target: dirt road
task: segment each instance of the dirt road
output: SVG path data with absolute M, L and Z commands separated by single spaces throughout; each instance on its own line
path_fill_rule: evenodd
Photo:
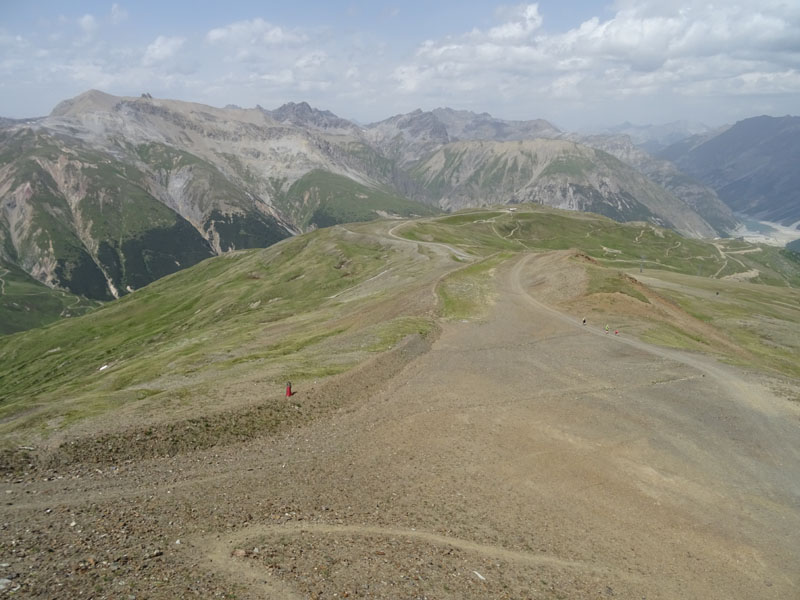
M 566 282 L 564 254 L 530 255 L 497 271 L 497 300 L 485 319 L 447 324 L 433 346 L 388 379 L 368 369 L 350 383 L 370 390 L 325 419 L 286 434 L 203 452 L 94 469 L 80 468 L 20 478 L 5 484 L 0 576 L 10 578 L 4 592 L 39 598 L 76 597 L 152 598 L 199 597 L 274 598 L 800 598 L 800 411 L 795 404 L 774 397 L 758 381 L 703 357 L 655 348 L 638 341 L 603 333 L 599 323 L 586 326 L 547 307 Z

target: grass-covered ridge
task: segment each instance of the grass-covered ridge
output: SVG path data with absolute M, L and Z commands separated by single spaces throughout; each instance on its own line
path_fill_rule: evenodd
M 326 227 L 337 224 L 372 220 L 388 215 L 406 217 L 434 215 L 438 212 L 435 208 L 409 200 L 391 192 L 366 186 L 346 177 L 321 170 L 314 170 L 303 176 L 290 187 L 282 200 L 301 227 Z
M 507 253 L 573 249 L 586 259 L 581 262 L 587 278 L 583 297 L 563 306 L 579 318 L 589 312 L 600 318 L 626 324 L 656 344 L 717 354 L 735 363 L 797 377 L 800 373 L 796 358 L 800 352 L 800 256 L 785 249 L 735 240 L 702 241 L 684 238 L 672 231 L 647 224 L 621 224 L 597 215 L 573 213 L 524 205 L 510 210 L 474 210 L 409 225 L 399 231 L 409 239 L 447 244 L 487 258 L 498 252 Z M 467 277 L 473 266 L 446 279 L 440 291 L 448 304 L 457 307 L 465 300 L 447 298 L 448 290 L 459 290 L 447 281 Z M 476 295 L 475 287 L 463 286 L 465 294 Z
M 744 366 L 757 366 L 800 378 L 800 363 L 797 359 L 800 348 L 800 295 L 797 288 L 732 281 L 724 281 L 672 273 L 661 273 L 655 279 L 649 271 L 642 279 L 661 296 L 673 302 L 697 320 L 724 334 L 744 351 L 741 356 L 730 356 L 733 361 Z M 694 346 L 682 331 L 662 325 L 649 330 L 643 337 L 655 343 L 682 348 Z
M 36 429 L 44 433 L 84 418 L 143 402 L 155 410 L 176 410 L 188 402 L 224 403 L 230 391 L 249 382 L 248 395 L 264 393 L 254 387 L 275 385 L 287 379 L 303 381 L 344 371 L 371 353 L 387 349 L 411 332 L 426 334 L 432 325 L 429 319 L 400 305 L 387 318 L 378 307 L 399 302 L 417 283 L 417 262 L 427 262 L 414 251 L 398 252 L 393 243 L 383 244 L 370 238 L 335 227 L 294 238 L 267 249 L 242 251 L 211 259 L 160 280 L 117 301 L 110 302 L 90 314 L 3 338 L 0 358 L 0 430 Z M 393 280 L 400 289 L 392 291 L 392 285 L 366 289 L 359 287 L 382 274 L 395 260 Z M 9 419 L 22 412 L 25 417 Z
M 796 372 L 792 358 L 799 350 L 800 261 L 783 251 L 736 241 L 700 242 L 648 225 L 622 225 L 602 217 L 524 205 L 509 209 L 479 210 L 411 221 L 386 220 L 320 229 L 261 250 L 239 251 L 211 259 L 157 281 L 88 314 L 3 338 L 0 347 L 0 430 L 8 435 L 36 432 L 44 436 L 92 417 L 120 413 L 143 421 L 258 402 L 290 379 L 300 384 L 348 370 L 375 353 L 390 348 L 409 334 L 426 334 L 436 327 L 437 318 L 461 319 L 479 317 L 492 300 L 493 269 L 524 254 L 574 248 L 586 278 L 578 310 L 601 310 L 617 319 L 642 318 L 644 335 L 661 344 L 730 354 L 736 360 L 790 375 Z
M 482 315 L 492 301 L 493 293 L 490 279 L 495 268 L 513 254 L 509 252 L 502 252 L 491 256 L 463 268 L 443 279 L 437 289 L 441 302 L 441 313 L 443 317 L 450 319 L 463 319 Z
M 654 226 L 648 223 L 620 223 L 597 215 L 574 213 L 539 207 L 526 207 L 513 211 L 465 211 L 435 220 L 421 222 L 402 231 L 410 239 L 456 244 L 484 255 L 499 250 L 511 249 L 532 251 L 578 249 L 595 259 L 602 265 L 620 269 L 653 268 L 714 278 L 741 275 L 756 283 L 800 287 L 800 258 L 795 254 L 777 247 L 724 239 L 713 242 L 686 238 L 671 230 Z

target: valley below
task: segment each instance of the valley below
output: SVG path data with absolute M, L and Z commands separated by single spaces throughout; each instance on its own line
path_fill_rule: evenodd
M 359 356 L 335 374 L 295 371 L 294 394 L 285 398 L 281 373 L 260 357 L 204 377 L 213 392 L 163 409 L 146 398 L 60 428 L 54 412 L 16 441 L 48 447 L 50 453 L 6 454 L 1 512 L 0 597 L 55 598 L 547 598 L 791 598 L 800 595 L 800 404 L 792 362 L 758 363 L 753 347 L 679 308 L 679 298 L 694 295 L 707 307 L 768 286 L 703 279 L 647 268 L 641 276 L 638 252 L 625 265 L 623 252 L 601 244 L 595 258 L 573 248 L 546 248 L 542 239 L 525 232 L 526 216 L 507 211 L 448 216 L 448 236 L 403 221 L 335 227 L 330 234 L 396 257 L 320 301 L 340 312 L 326 314 L 342 332 L 350 310 L 364 321 L 379 323 L 400 317 L 430 324 L 395 335 L 387 348 Z M 597 290 L 601 258 L 624 271 L 620 290 Z M 575 214 L 566 220 L 587 230 L 572 240 L 597 238 L 606 219 Z M 351 344 L 335 336 L 322 341 L 317 357 L 349 356 Z M 708 245 L 706 276 L 730 268 L 722 250 Z M 306 318 L 298 314 L 262 328 L 273 341 Z M 690 341 L 665 343 L 664 328 L 651 328 L 660 318 Z M 636 243 L 656 230 L 614 224 Z M 228 339 L 207 337 L 205 353 L 223 353 Z M 776 303 L 798 296 L 788 285 L 773 293 Z M 181 377 L 202 379 L 203 368 L 194 363 Z M 666 260 L 686 246 L 665 240 Z M 24 413 L 3 415 L 7 435 L 14 420 L 26 418 Z M 178 385 L 162 376 L 159 390 Z M 288 241 L 269 252 L 290 252 Z M 49 410 L 41 399 L 29 411 Z M 167 442 L 185 436 L 184 448 Z
M 757 243 L 764 243 L 779 246 L 783 246 L 800 238 L 800 222 L 796 223 L 791 226 L 786 226 L 779 223 L 747 219 L 744 215 L 740 215 L 739 217 L 742 224 L 731 233 L 735 237 L 740 237 L 747 241 Z

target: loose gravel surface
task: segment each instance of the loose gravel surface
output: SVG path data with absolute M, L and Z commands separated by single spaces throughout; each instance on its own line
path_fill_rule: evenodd
M 402 347 L 353 371 L 286 399 L 277 394 L 265 400 L 290 427 L 265 427 L 263 435 L 241 424 L 250 418 L 272 423 L 257 406 L 227 418 L 224 436 L 217 420 L 192 425 L 190 435 L 203 449 L 175 443 L 175 430 L 159 430 L 149 451 L 136 451 L 141 439 L 99 435 L 62 460 L 28 468 L 24 461 L 3 479 L 0 515 L 0 598 L 431 598 L 766 598 L 800 598 L 800 407 L 770 393 L 768 383 L 702 356 L 655 348 L 623 335 L 605 334 L 599 322 L 586 325 L 551 308 L 570 283 L 564 253 L 525 257 L 498 270 L 496 302 L 485 319 L 445 324 L 436 340 L 409 339 Z

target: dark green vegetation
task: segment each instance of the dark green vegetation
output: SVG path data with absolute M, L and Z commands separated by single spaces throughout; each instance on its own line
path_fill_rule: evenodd
M 0 336 L 42 326 L 63 317 L 82 315 L 100 304 L 82 297 L 73 295 L 65 291 L 52 289 L 31 278 L 28 274 L 13 265 L 0 266 Z
M 590 186 L 575 184 L 568 184 L 569 192 L 585 199 L 585 211 L 600 214 L 620 222 L 629 221 L 646 221 L 664 226 L 670 225 L 664 219 L 657 216 L 645 206 L 637 201 L 633 195 L 623 191 L 618 194 L 616 203 L 608 203 L 604 197 L 597 190 Z
M 367 221 L 379 218 L 382 214 L 403 217 L 424 216 L 436 214 L 438 210 L 430 206 L 409 200 L 389 191 L 368 187 L 346 177 L 321 170 L 314 170 L 304 176 L 291 186 L 284 198 L 284 205 L 303 229 L 310 226 L 325 227 L 342 223 Z
M 113 242 L 102 241 L 98 252 L 98 259 L 115 284 L 123 286 L 122 295 L 130 288 L 137 289 L 161 277 L 177 271 L 185 266 L 191 266 L 213 255 L 208 243 L 197 235 L 197 231 L 185 220 L 178 218 L 173 226 L 165 228 L 153 228 L 135 237 L 124 241 L 121 248 L 115 248 Z
M 279 225 L 274 218 L 256 212 L 245 215 L 233 214 L 226 215 L 217 210 L 213 210 L 204 225 L 207 231 L 213 230 L 219 235 L 221 250 L 225 252 L 238 249 L 267 247 L 290 236 L 285 229 Z
M 462 319 L 478 315 L 492 298 L 491 278 L 495 268 L 521 253 L 573 249 L 588 273 L 584 295 L 588 306 L 610 311 L 609 298 L 623 297 L 633 306 L 650 307 L 661 296 L 631 279 L 643 264 L 647 277 L 664 282 L 657 292 L 684 310 L 685 317 L 718 329 L 743 350 L 733 358 L 751 356 L 750 366 L 796 375 L 791 358 L 797 351 L 798 296 L 800 260 L 790 252 L 734 240 L 711 243 L 689 240 L 651 225 L 623 225 L 600 216 L 566 212 L 525 205 L 515 210 L 474 211 L 394 225 L 395 234 L 423 244 L 395 240 L 386 233 L 395 223 L 383 221 L 328 228 L 286 240 L 267 249 L 239 251 L 211 259 L 161 279 L 89 314 L 4 338 L 0 351 L 0 428 L 11 441 L 33 435 L 45 436 L 91 417 L 124 413 L 128 422 L 160 422 L 172 415 L 240 407 L 279 390 L 286 380 L 303 383 L 348 370 L 374 353 L 393 347 L 408 334 L 425 335 L 435 327 L 435 319 L 421 299 L 431 300 L 430 287 L 437 281 L 441 316 Z M 664 321 L 651 337 L 669 345 L 684 346 L 704 335 L 693 330 L 684 335 L 681 322 Z M 445 248 L 424 243 L 448 244 L 472 257 L 458 260 Z M 722 279 L 726 275 L 749 278 L 744 282 Z
M 252 197 L 228 181 L 213 165 L 188 153 L 157 143 L 123 147 L 137 158 L 134 162 L 71 142 L 68 146 L 59 138 L 25 129 L 3 134 L 1 162 L 13 175 L 12 190 L 20 190 L 14 208 L 24 201 L 27 209 L 7 212 L 0 221 L 0 233 L 5 261 L 18 267 L 40 265 L 34 268 L 49 284 L 92 299 L 109 300 L 216 254 L 208 239 L 216 240 L 219 250 L 268 246 L 291 234 L 276 219 L 256 208 Z M 180 189 L 207 217 L 200 230 L 153 195 L 159 185 L 169 186 L 173 177 L 184 177 L 187 171 L 192 175 Z M 22 232 L 12 238 L 10 230 Z

